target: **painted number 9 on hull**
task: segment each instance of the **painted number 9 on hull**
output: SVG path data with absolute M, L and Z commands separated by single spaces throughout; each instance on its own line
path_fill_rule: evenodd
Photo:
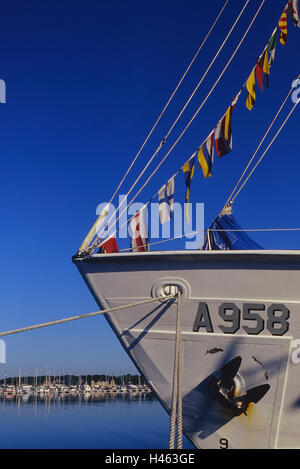
M 218 316 L 223 322 L 217 325 L 221 331 L 226 334 L 234 334 L 242 328 L 248 335 L 257 335 L 266 329 L 274 336 L 283 336 L 289 329 L 290 310 L 283 304 L 273 304 L 266 308 L 265 304 L 257 303 L 246 303 L 242 305 L 242 311 L 235 303 L 222 303 L 218 309 Z M 206 331 L 213 334 L 214 330 L 209 310 L 207 303 L 201 302 L 200 301 L 193 327 L 193 332 L 197 332 L 204 327 Z M 247 325 L 247 321 L 251 321 L 251 323 Z M 243 320 L 242 326 L 241 319 Z

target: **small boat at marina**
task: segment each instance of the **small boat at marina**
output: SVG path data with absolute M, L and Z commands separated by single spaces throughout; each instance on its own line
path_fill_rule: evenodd
M 31 385 L 27 385 L 23 384 L 21 387 L 21 393 L 24 394 L 30 394 L 32 391 L 32 387 Z
M 4 390 L 4 393 L 6 397 L 9 396 L 14 396 L 16 393 L 16 389 L 14 385 L 7 385 Z
M 76 394 L 78 391 L 77 386 L 71 385 L 69 388 L 69 392 L 72 394 Z

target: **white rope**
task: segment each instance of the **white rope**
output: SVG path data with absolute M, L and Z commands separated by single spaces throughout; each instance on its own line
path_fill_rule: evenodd
M 212 249 L 210 235 L 210 231 L 212 230 L 208 229 L 207 232 L 208 245 L 210 252 Z
M 92 317 L 103 314 L 110 313 L 116 311 L 122 310 L 137 306 L 151 303 L 157 301 L 166 301 L 170 299 L 174 299 L 175 296 L 170 295 L 165 297 L 159 298 L 155 298 L 125 305 L 120 306 L 111 308 L 104 310 L 84 314 L 66 318 L 49 322 L 43 323 L 38 324 L 17 329 L 15 329 L 3 332 L 0 332 L 0 336 L 6 336 L 19 333 L 37 329 L 47 327 L 77 320 Z
M 183 361 L 182 352 L 181 329 L 181 292 L 179 289 L 177 296 L 177 323 L 178 359 L 177 386 L 178 384 L 177 401 L 177 449 L 182 449 L 182 434 L 183 430 L 182 413 L 182 408 L 183 386 Z
M 173 379 L 172 392 L 171 415 L 170 420 L 169 443 L 169 449 L 175 449 L 175 433 L 176 421 L 177 423 L 177 449 L 182 449 L 182 364 L 181 335 L 181 293 L 182 292 L 178 291 L 177 296 L 177 308 L 176 329 L 176 333 L 174 357 L 174 364 Z
M 175 439 L 176 421 L 177 403 L 178 381 L 177 355 L 175 349 L 174 362 L 173 376 L 172 393 L 171 414 L 170 419 L 169 440 L 169 449 L 174 449 L 175 447 Z
M 229 60 L 225 66 L 204 100 L 202 102 L 195 113 L 181 133 L 175 142 L 167 153 L 154 170 L 150 175 L 143 185 L 136 194 L 130 201 L 118 217 L 112 222 L 111 228 L 113 227 L 133 202 L 148 183 L 178 143 L 200 111 L 212 93 L 219 82 L 235 56 L 252 26 L 254 22 L 266 0 L 262 0 L 261 4 L 256 12 L 238 45 Z M 117 232 L 115 231 L 111 236 L 112 236 Z M 101 237 L 101 236 L 103 232 L 98 236 Z M 117 209 L 116 210 L 114 213 L 116 213 Z
M 126 199 L 127 198 L 148 168 L 151 163 L 162 147 L 166 140 L 169 136 L 177 123 L 193 97 L 202 83 L 210 69 L 216 60 L 229 38 L 236 26 L 239 20 L 247 6 L 250 0 L 247 0 L 239 14 L 230 30 L 225 39 L 218 50 L 213 59 L 190 96 L 183 107 L 167 133 L 163 140 L 159 145 L 139 175 L 130 188 L 126 195 Z M 122 205 L 125 197 L 115 210 L 107 222 L 106 222 L 98 236 L 101 238 L 105 229 Z M 128 206 L 124 209 L 126 210 Z M 173 146 L 171 150 L 172 152 Z

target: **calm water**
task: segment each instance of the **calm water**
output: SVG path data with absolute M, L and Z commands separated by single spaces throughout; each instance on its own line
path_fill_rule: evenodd
M 169 417 L 155 398 L 147 394 L 132 394 L 115 396 L 107 395 L 94 397 L 90 395 L 54 397 L 42 399 L 36 396 L 23 395 L 9 399 L 0 397 L 0 448 L 16 448 L 20 449 L 27 448 L 71 448 L 102 448 L 107 449 L 138 448 L 167 448 L 168 444 Z M 185 439 L 183 448 L 192 448 L 191 444 Z

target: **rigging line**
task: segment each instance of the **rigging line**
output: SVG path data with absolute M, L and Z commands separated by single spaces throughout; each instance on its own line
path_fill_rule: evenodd
M 132 191 L 151 163 L 161 149 L 167 139 L 172 131 L 185 110 L 206 76 L 212 66 L 225 45 L 237 24 L 239 20 L 247 6 L 250 1 L 251 0 L 247 0 L 239 14 L 230 30 L 225 39 L 218 50 L 215 56 L 208 67 L 182 109 L 170 128 L 163 140 L 162 140 L 153 154 L 150 158 L 148 162 L 139 175 L 125 196 L 128 196 Z M 123 204 L 123 200 L 119 205 L 106 223 L 99 235 L 101 237 L 106 227 L 109 223 L 115 214 Z
M 261 229 L 209 229 L 209 232 L 296 232 L 300 231 L 300 228 L 265 228 Z M 183 234 L 170 238 L 154 242 L 147 244 L 139 246 L 141 247 L 148 247 L 172 241 L 197 234 L 202 232 L 203 233 L 207 233 L 207 228 L 198 230 Z M 127 252 L 131 251 L 131 248 L 124 248 L 119 251 L 120 253 Z
M 47 327 L 64 323 L 95 316 L 113 312 L 116 311 L 122 310 L 136 306 L 147 304 L 157 301 L 163 302 L 167 300 L 173 300 L 177 297 L 173 295 L 169 295 L 164 297 L 154 298 L 133 303 L 119 306 L 103 310 L 71 317 L 66 318 L 45 323 L 37 324 L 3 332 L 0 332 L 0 337 L 6 336 L 37 329 Z
M 241 181 L 246 173 L 248 169 L 266 138 L 278 117 L 285 104 L 288 99 L 294 88 L 292 86 L 283 102 L 282 103 L 275 116 L 264 135 L 251 158 L 250 159 L 243 172 L 236 184 L 234 188 L 228 198 L 223 208 L 220 213 L 221 213 L 224 208 L 229 204 Z M 299 74 L 297 78 L 299 78 L 300 74 Z
M 234 201 L 241 191 L 249 179 L 268 151 L 278 136 L 290 117 L 299 103 L 300 99 L 295 103 L 295 104 L 282 124 L 269 144 L 253 168 L 236 193 L 233 198 L 233 202 Z
M 126 172 L 113 194 L 109 202 L 109 206 L 110 205 L 126 178 L 136 161 L 158 124 L 175 95 L 185 78 L 200 52 L 204 46 L 216 25 L 227 5 L 230 0 L 226 0 L 224 4 L 204 39 L 192 59 L 175 88 L 153 126 L 147 136 L 134 158 L 128 168 Z M 82 248 L 86 244 L 88 245 L 95 235 L 97 226 L 100 216 L 96 220 L 82 244 L 80 248 Z
M 175 142 L 154 170 L 150 175 L 143 185 L 121 213 L 118 218 L 114 221 L 112 226 L 115 225 L 120 218 L 125 212 L 129 206 L 136 198 L 148 183 L 175 147 L 191 124 L 198 114 L 212 93 L 219 82 L 232 61 L 242 44 L 244 40 L 252 26 L 255 20 L 258 15 L 266 0 L 262 0 L 262 1 L 259 7 L 251 21 L 238 45 L 227 63 L 221 73 L 204 100 L 202 102 L 195 113 L 190 120 L 179 136 Z M 100 238 L 103 231 L 99 235 Z

